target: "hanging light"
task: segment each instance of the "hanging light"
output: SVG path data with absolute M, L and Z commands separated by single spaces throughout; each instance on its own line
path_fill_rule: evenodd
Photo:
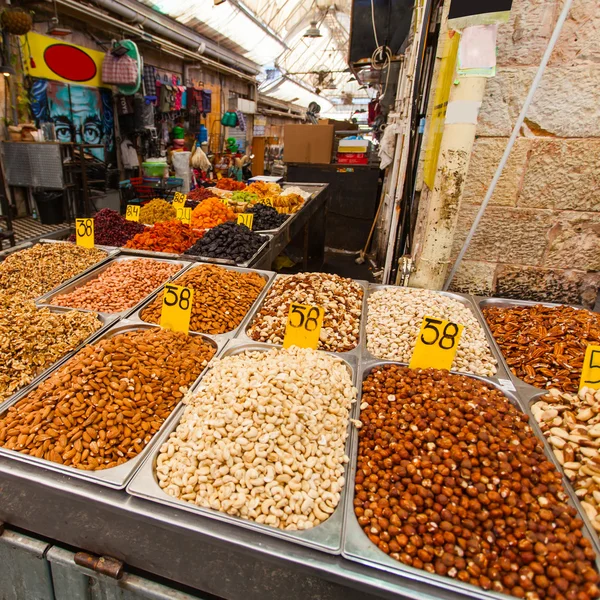
M 316 20 L 310 22 L 310 26 L 306 31 L 303 36 L 303 37 L 314 38 L 318 38 L 322 37 L 322 35 L 318 26 L 318 22 Z
M 16 72 L 15 68 L 9 65 L 1 65 L 0 68 L 0 73 L 5 77 L 9 77 L 16 74 Z
M 68 27 L 62 26 L 60 24 L 58 16 L 56 0 L 54 0 L 54 7 L 55 15 L 51 18 L 47 34 L 60 37 L 66 36 L 71 34 L 72 30 Z

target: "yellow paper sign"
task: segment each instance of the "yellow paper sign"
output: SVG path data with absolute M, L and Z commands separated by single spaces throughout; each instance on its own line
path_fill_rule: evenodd
M 587 345 L 583 366 L 582 375 L 580 383 L 580 389 L 585 387 L 593 389 L 600 389 L 600 346 L 596 345 Z
M 229 199 L 225 197 L 218 197 L 218 201 L 219 199 L 225 206 L 229 206 Z
M 259 204 L 263 204 L 267 206 L 273 207 L 273 202 L 271 198 L 261 198 L 255 203 Z
M 138 205 L 127 205 L 126 212 L 126 220 L 132 221 L 139 222 L 140 218 L 140 213 L 141 207 Z
M 172 204 L 175 208 L 184 206 L 187 200 L 187 195 L 180 192 L 175 192 Z
M 176 209 L 176 218 L 185 224 L 191 224 L 191 212 L 192 212 L 191 208 L 187 208 L 178 206 Z
M 94 248 L 94 220 L 91 218 L 86 218 L 84 219 L 76 219 L 76 244 L 86 248 Z
M 317 349 L 324 317 L 324 309 L 317 306 L 304 305 L 296 303 L 291 303 L 285 333 L 283 347 L 287 348 L 293 345 L 304 348 Z
M 188 333 L 193 301 L 194 289 L 170 284 L 166 284 L 164 292 L 160 324 L 164 328 L 179 332 Z
M 417 340 L 409 366 L 411 369 L 426 368 L 432 368 L 444 370 L 450 370 L 456 354 L 462 334 L 464 326 L 431 317 L 425 315 Z
M 252 229 L 254 214 L 252 213 L 240 213 L 242 214 L 238 214 L 237 221 L 238 224 L 244 225 L 250 229 Z

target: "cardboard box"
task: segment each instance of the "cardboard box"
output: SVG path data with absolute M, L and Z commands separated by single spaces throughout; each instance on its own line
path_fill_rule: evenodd
M 334 132 L 343 131 L 353 131 L 358 130 L 358 124 L 354 123 L 350 121 L 342 121 L 331 119 L 319 119 L 319 125 L 324 125 L 328 124 L 334 126 Z
M 333 125 L 284 125 L 284 162 L 289 163 L 331 164 L 334 133 L 334 129 Z

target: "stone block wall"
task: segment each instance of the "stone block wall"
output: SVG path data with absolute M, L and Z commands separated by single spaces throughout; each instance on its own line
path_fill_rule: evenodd
M 575 0 L 569 16 L 521 132 L 491 202 L 453 284 L 453 290 L 487 295 L 594 305 L 600 286 L 600 2 L 596 0 Z M 499 31 L 497 76 L 488 82 L 460 211 L 453 252 L 457 256 L 494 174 L 563 5 L 563 0 L 514 0 L 510 23 L 501 25 Z

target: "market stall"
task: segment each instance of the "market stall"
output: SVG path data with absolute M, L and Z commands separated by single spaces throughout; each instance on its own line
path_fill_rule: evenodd
M 0 265 L 7 318 L 23 303 L 25 271 L 33 273 L 29 313 L 69 309 L 73 315 L 110 318 L 76 340 L 15 389 L 11 386 L 0 407 L 0 514 L 9 538 L 14 527 L 46 540 L 56 548 L 69 547 L 113 559 L 96 564 L 89 554 L 80 555 L 91 576 L 118 583 L 124 574 L 141 573 L 186 586 L 189 594 L 210 593 L 222 598 L 499 598 L 511 596 L 598 598 L 597 426 L 600 396 L 594 389 L 593 345 L 600 344 L 599 316 L 583 309 L 377 285 L 316 272 L 281 277 L 269 271 L 181 259 L 133 256 L 120 251 L 88 250 L 64 241 L 13 253 Z M 168 296 L 179 286 L 190 291 L 188 335 L 163 322 Z M 293 308 L 315 309 L 302 315 L 319 326 L 313 347 L 290 344 Z M 71 259 L 59 272 L 34 268 L 48 252 Z M 62 563 L 68 573 L 80 568 L 69 560 Z M 15 372 L 9 368 L 0 379 L 14 380 Z M 452 372 L 424 367 L 449 366 Z

